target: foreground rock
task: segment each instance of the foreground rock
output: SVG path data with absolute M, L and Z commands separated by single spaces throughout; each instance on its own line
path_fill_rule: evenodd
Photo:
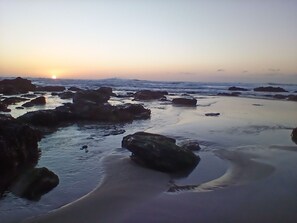
M 10 95 L 27 93 L 30 91 L 34 91 L 36 90 L 36 86 L 32 84 L 32 83 L 30 80 L 24 79 L 20 77 L 18 77 L 14 79 L 5 79 L 1 81 L 0 82 L 0 93 L 6 95 Z
M 191 151 L 187 149 L 179 147 L 175 143 L 175 139 L 160 135 L 142 132 L 137 132 L 137 133 L 130 135 L 124 137 L 122 141 L 122 147 L 127 149 L 132 152 L 131 158 L 135 161 L 153 169 L 164 172 L 175 173 L 185 172 L 192 171 L 196 167 L 200 160 L 201 159 Z
M 41 135 L 39 131 L 33 129 L 26 125 L 20 123 L 16 120 L 10 116 L 2 115 L 0 113 L 0 194 L 5 191 L 11 182 L 18 173 L 21 170 L 27 167 L 32 167 L 36 165 L 39 157 L 38 141 L 41 139 Z
M 194 98 L 174 98 L 172 101 L 172 102 L 174 105 L 187 106 L 196 106 L 197 102 L 198 101 Z
M 262 87 L 254 88 L 254 91 L 259 92 L 287 92 L 286 90 L 280 87 L 273 87 L 269 86 L 267 87 Z
M 20 197 L 26 198 L 30 200 L 36 200 L 34 201 L 40 200 L 41 196 L 47 193 L 57 186 L 59 183 L 59 179 L 57 175 L 51 171 L 44 167 L 40 168 L 33 168 L 26 171 L 21 175 L 13 186 L 12 185 L 11 191 L 16 195 Z
M 248 91 L 248 89 L 239 87 L 231 86 L 233 87 L 229 87 L 228 90 L 231 91 Z
M 34 99 L 30 100 L 32 101 L 27 102 L 21 106 L 26 107 L 30 107 L 44 105 L 46 104 L 46 100 L 44 96 L 39 96 L 41 97 L 38 97 Z
M 134 100 L 157 100 L 165 98 L 165 95 L 168 95 L 168 92 L 164 91 L 156 91 L 146 90 L 142 90 L 137 92 L 134 94 Z
M 297 128 L 294 128 L 291 134 L 292 141 L 296 143 L 297 145 Z

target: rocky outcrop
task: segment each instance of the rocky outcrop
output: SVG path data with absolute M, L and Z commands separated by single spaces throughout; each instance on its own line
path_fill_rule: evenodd
M 227 89 L 230 91 L 248 91 L 248 89 L 234 86 L 230 87 Z
M 134 94 L 134 100 L 157 100 L 165 98 L 165 95 L 168 95 L 168 92 L 164 91 L 156 91 L 146 90 L 142 90 L 137 92 Z
M 59 93 L 58 96 L 62 99 L 72 99 L 74 96 L 76 94 L 71 91 L 64 91 L 66 92 Z
M 29 100 L 30 99 L 19 97 L 8 97 L 3 100 L 1 102 L 7 105 L 17 104 L 17 103 Z
M 286 90 L 280 87 L 275 87 L 269 86 L 267 87 L 260 87 L 254 88 L 254 91 L 259 92 L 287 92 Z
M 292 130 L 291 137 L 292 141 L 296 144 L 297 144 L 297 128 L 295 128 Z
M 36 89 L 36 91 L 40 91 L 51 92 L 61 92 L 65 90 L 66 88 L 63 86 L 38 86 Z
M 10 190 L 16 195 L 20 197 L 27 198 L 27 199 L 36 201 L 40 200 L 41 196 L 47 193 L 57 186 L 59 183 L 59 179 L 57 175 L 51 171 L 44 167 L 40 168 L 34 168 L 26 170 L 22 175 L 20 175 L 16 181 L 16 183 L 12 186 Z
M 31 81 L 26 79 L 20 78 L 22 77 L 18 77 L 14 79 L 5 79 L 1 81 L 0 82 L 0 93 L 6 95 L 12 95 L 16 94 L 27 93 L 30 91 L 35 91 L 36 87 L 37 86 L 33 85 Z
M 0 114 L 0 195 L 5 191 L 19 171 L 27 167 L 32 167 L 36 165 L 39 157 L 38 141 L 41 139 L 41 135 L 39 131 L 35 130 L 24 124 L 20 123 L 16 120 L 10 116 Z
M 174 98 L 172 101 L 172 102 L 174 105 L 187 106 L 196 106 L 197 102 L 198 101 L 194 98 Z
M 138 163 L 153 169 L 164 172 L 175 173 L 185 172 L 192 171 L 200 161 L 200 158 L 191 151 L 187 149 L 177 146 L 174 139 L 161 135 L 143 132 L 137 132 L 137 133 L 130 135 L 125 136 L 122 141 L 122 147 L 127 149 L 132 152 L 131 158 Z
M 38 97 L 34 99 L 30 100 L 32 101 L 27 102 L 21 106 L 26 107 L 30 107 L 44 105 L 46 104 L 46 100 L 44 96 L 39 96 L 41 97 Z
M 105 103 L 107 103 L 110 98 L 110 95 L 106 94 L 104 94 L 95 90 L 82 90 L 84 91 L 80 91 L 76 92 L 73 98 L 73 103 L 79 105 L 77 104 L 84 105 L 88 105 L 86 104 L 93 105 L 99 105 Z
M 113 92 L 111 87 L 101 87 L 95 91 L 99 92 L 97 93 L 100 93 L 104 95 L 112 96 L 116 96 Z

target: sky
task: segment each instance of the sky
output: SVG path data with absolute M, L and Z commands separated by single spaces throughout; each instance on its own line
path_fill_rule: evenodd
M 111 78 L 131 78 L 152 80 L 185 81 L 279 82 L 286 83 L 297 83 L 297 0 L 148 0 L 110 0 L 106 1 L 94 0 L 0 0 L 0 76 L 46 77 L 92 79 Z

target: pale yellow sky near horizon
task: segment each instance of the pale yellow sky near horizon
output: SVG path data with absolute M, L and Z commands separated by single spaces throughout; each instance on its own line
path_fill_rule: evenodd
M 122 78 L 132 78 L 153 80 L 204 81 L 274 81 L 290 83 L 297 83 L 297 1 L 286 0 L 256 1 L 231 1 L 227 0 L 217 1 L 189 0 L 137 1 L 133 0 L 123 1 L 92 1 L 44 0 L 38 1 L 0 0 L 0 76 L 19 76 L 71 78 L 93 79 L 117 77 Z

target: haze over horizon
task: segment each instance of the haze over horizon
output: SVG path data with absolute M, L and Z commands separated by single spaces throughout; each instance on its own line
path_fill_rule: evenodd
M 157 1 L 133 0 L 121 1 L 115 0 L 105 1 L 33 0 L 29 1 L 15 0 L 0 0 L 0 78 L 5 76 L 75 78 L 81 79 L 122 78 L 171 81 L 262 82 L 297 83 L 297 1 L 291 0 L 265 0 L 261 1 L 229 0 L 183 0 L 165 0 Z

